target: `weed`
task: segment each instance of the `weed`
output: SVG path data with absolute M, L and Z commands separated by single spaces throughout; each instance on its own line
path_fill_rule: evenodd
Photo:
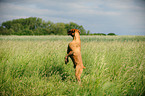
M 83 62 L 86 69 L 84 69 L 82 76 L 82 86 L 79 86 L 75 79 L 75 72 L 71 59 L 66 66 L 64 62 L 64 57 L 65 57 L 68 44 L 71 40 L 71 37 L 65 36 L 0 36 L 0 95 L 49 95 L 53 96 L 58 95 L 70 95 L 74 96 L 78 95 L 82 96 L 98 96 L 107 95 L 116 96 L 114 95 L 120 96 L 124 95 L 135 96 L 143 96 L 145 93 L 145 63 L 144 65 L 145 59 L 145 36 L 81 36 L 81 46 L 82 44 L 81 50 Z

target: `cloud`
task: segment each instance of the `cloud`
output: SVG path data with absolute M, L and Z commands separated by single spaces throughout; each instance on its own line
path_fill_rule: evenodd
M 86 0 L 1 0 L 0 3 L 0 24 L 4 21 L 9 20 L 20 18 L 26 18 L 31 16 L 35 17 L 39 17 L 47 21 L 49 20 L 55 22 L 63 22 L 67 23 L 70 22 L 74 22 L 79 24 L 85 26 L 85 29 L 89 30 L 92 32 L 116 32 L 119 34 L 125 34 L 126 31 L 130 32 L 130 35 L 135 29 L 138 34 L 137 30 L 140 32 L 145 32 L 144 24 L 145 18 L 144 20 L 145 14 L 145 9 L 143 1 L 137 0 Z

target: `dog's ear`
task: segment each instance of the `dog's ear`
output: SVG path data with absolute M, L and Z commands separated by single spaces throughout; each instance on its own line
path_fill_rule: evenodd
M 81 34 L 80 30 L 79 32 L 78 30 L 79 34 Z
M 73 33 L 75 33 L 75 30 L 73 29 L 70 31 Z

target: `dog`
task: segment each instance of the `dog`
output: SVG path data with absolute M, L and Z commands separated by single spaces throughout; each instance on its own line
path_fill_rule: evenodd
M 68 31 L 68 35 L 71 35 L 73 37 L 73 41 L 68 44 L 67 53 L 67 55 L 65 57 L 65 63 L 66 65 L 69 61 L 68 57 L 70 57 L 74 65 L 75 71 L 75 75 L 76 79 L 80 84 L 81 80 L 81 75 L 83 71 L 83 70 L 85 67 L 83 65 L 81 54 L 81 44 L 80 35 L 80 31 L 77 29 L 70 29 L 72 30 Z

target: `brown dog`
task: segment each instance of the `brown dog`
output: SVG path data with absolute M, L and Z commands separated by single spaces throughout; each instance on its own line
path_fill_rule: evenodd
M 70 29 L 72 30 L 68 31 L 68 35 L 71 35 L 73 37 L 73 41 L 69 43 L 67 51 L 67 55 L 65 57 L 65 64 L 67 64 L 69 62 L 68 57 L 70 57 L 73 62 L 75 70 L 75 76 L 78 82 L 79 82 L 81 81 L 80 77 L 82 73 L 83 69 L 84 68 L 85 68 L 83 65 L 81 54 L 81 46 L 80 35 L 80 31 L 77 29 Z

